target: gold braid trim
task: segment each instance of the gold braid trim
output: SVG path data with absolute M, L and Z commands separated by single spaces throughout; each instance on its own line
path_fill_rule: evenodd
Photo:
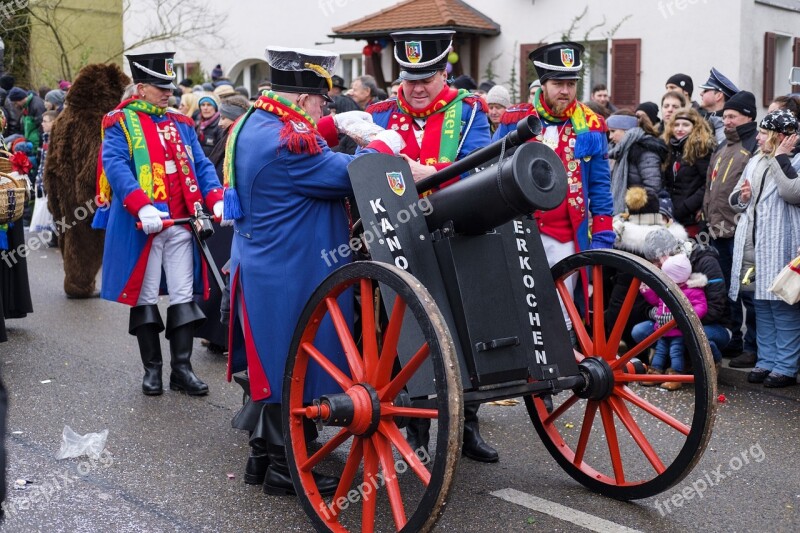
M 310 63 L 305 63 L 304 66 L 309 69 L 313 71 L 326 80 L 329 90 L 331 90 L 333 86 L 332 85 L 332 77 L 330 73 L 326 69 L 319 65 Z

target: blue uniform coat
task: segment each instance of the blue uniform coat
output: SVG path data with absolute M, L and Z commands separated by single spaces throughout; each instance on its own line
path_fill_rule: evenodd
M 375 151 L 373 146 L 386 153 L 384 143 L 375 143 L 355 156 L 331 151 L 322 138 L 317 138 L 322 153 L 291 153 L 279 137 L 284 124 L 276 115 L 256 109 L 239 131 L 235 161 L 235 186 L 244 216 L 235 222 L 231 261 L 232 294 L 229 375 L 248 368 L 252 399 L 269 403 L 281 403 L 284 369 L 295 327 L 303 308 L 319 283 L 337 268 L 351 261 L 351 255 L 333 252 L 348 241 L 348 220 L 342 200 L 352 192 L 346 166 L 358 155 Z M 335 364 L 348 373 L 343 351 L 330 320 L 327 316 L 316 338 L 315 346 Z M 342 392 L 340 387 L 313 362 L 306 373 L 305 401 L 323 394 Z M 338 299 L 346 320 L 353 321 L 353 296 L 349 291 Z
M 138 210 L 145 205 L 151 203 L 137 181 L 133 160 L 125 133 L 121 124 L 117 122 L 106 129 L 102 147 L 102 163 L 113 192 L 106 231 L 102 273 L 101 298 L 136 306 L 149 254 L 150 244 L 154 235 L 149 236 L 136 228 Z M 187 149 L 190 164 L 197 179 L 198 190 L 190 193 L 187 187 L 178 192 L 170 191 L 170 195 L 183 193 L 191 200 L 201 201 L 204 197 L 209 209 L 213 208 L 213 204 L 222 199 L 222 190 L 213 165 L 204 155 L 192 125 L 179 116 L 173 115 L 180 136 Z M 207 297 L 208 287 L 205 266 L 195 244 L 195 293 Z M 168 120 L 168 115 L 151 117 L 157 124 Z

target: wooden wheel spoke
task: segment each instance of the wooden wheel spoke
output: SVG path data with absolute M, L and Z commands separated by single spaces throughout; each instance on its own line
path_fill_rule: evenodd
M 365 377 L 364 365 L 361 356 L 346 320 L 335 297 L 326 297 L 325 302 L 329 312 L 335 329 L 342 345 L 349 368 L 354 380 L 358 382 L 363 381 Z
M 603 356 L 606 350 L 606 341 L 604 309 L 603 273 L 601 264 L 592 266 L 592 281 L 593 293 L 592 297 L 593 315 L 592 321 L 593 323 L 593 337 L 595 350 L 595 354 Z
M 579 438 L 576 448 L 573 462 L 577 467 L 582 463 L 588 441 L 599 404 L 597 401 L 589 401 L 584 415 Z
M 370 381 L 377 388 L 381 387 L 390 380 L 395 360 L 397 356 L 397 348 L 403 321 L 406 308 L 406 302 L 398 295 L 395 299 L 388 325 L 384 337 L 379 362 L 375 374 Z
M 630 318 L 634 304 L 639 293 L 639 289 L 642 281 L 635 277 L 632 281 L 616 319 L 614 326 L 608 340 L 606 347 L 606 358 L 611 359 L 616 355 L 616 351 L 619 346 L 625 328 Z
M 439 415 L 438 410 L 434 409 L 427 409 L 408 407 L 398 407 L 385 403 L 381 403 L 381 416 L 396 417 L 421 418 L 437 419 Z
M 308 472 L 329 455 L 349 438 L 351 434 L 345 427 L 339 431 L 339 433 L 327 442 L 314 454 L 301 464 L 298 465 L 298 469 L 302 472 Z
M 562 415 L 579 400 L 579 397 L 574 394 L 572 394 L 566 401 L 552 412 L 547 415 L 542 421 L 543 425 L 547 426 L 551 425 L 554 421 Z
M 375 433 L 372 437 L 373 443 L 378 451 L 378 456 L 380 460 L 394 521 L 398 531 L 405 527 L 407 519 L 400 486 L 397 473 L 394 466 L 394 457 L 389 442 L 379 433 Z
M 314 345 L 309 342 L 303 342 L 299 348 L 303 351 L 322 367 L 322 369 L 332 377 L 339 385 L 344 392 L 353 386 L 352 380 L 343 373 L 339 368 L 317 349 Z
M 619 358 L 610 362 L 610 366 L 612 370 L 617 370 L 648 348 L 654 343 L 661 338 L 669 331 L 676 327 L 676 322 L 674 318 L 659 328 Z
M 377 333 L 374 306 L 373 297 L 373 289 L 372 280 L 363 277 L 360 281 L 361 309 L 362 333 L 362 347 L 365 372 L 367 379 L 374 377 L 374 373 L 377 369 L 379 359 L 378 354 Z
M 663 473 L 666 468 L 656 452 L 634 419 L 627 407 L 621 399 L 612 396 L 609 400 L 611 407 L 628 431 L 647 459 L 654 468 L 657 474 Z
M 685 435 L 688 436 L 691 428 L 640 397 L 635 394 L 626 387 L 616 387 L 617 394 L 651 415 Z
M 615 381 L 619 383 L 624 382 L 638 382 L 642 383 L 647 382 L 653 382 L 657 383 L 668 382 L 693 383 L 695 382 L 695 375 L 664 374 L 642 374 L 620 373 L 615 373 Z
M 613 416 L 613 412 L 606 401 L 602 401 L 600 404 L 601 417 L 614 473 L 615 480 L 618 485 L 624 484 L 625 480 L 619 444 Z
M 431 479 L 431 472 L 425 467 L 414 449 L 413 451 L 404 436 L 393 422 L 381 421 L 379 426 L 379 430 L 398 450 L 405 461 L 420 480 L 426 488 L 429 484 Z
M 365 465 L 363 475 L 363 484 L 374 489 L 370 494 L 364 494 L 363 498 L 362 515 L 362 525 L 361 530 L 370 532 L 374 531 L 374 527 L 376 511 L 377 497 L 378 454 L 369 438 L 365 446 L 375 453 L 370 453 L 368 459 L 365 454 Z
M 364 457 L 364 446 L 362 438 L 356 437 L 348 454 L 337 489 L 332 499 L 331 509 L 335 512 L 334 516 L 337 516 L 342 510 L 337 508 L 336 503 L 341 498 L 345 498 L 351 487 L 359 466 Z
M 563 279 L 558 279 L 555 283 L 562 302 L 572 323 L 573 330 L 575 331 L 580 348 L 584 354 L 589 355 L 593 354 L 593 343 L 587 332 L 580 315 L 578 311 Z
M 395 378 L 384 387 L 378 391 L 378 395 L 381 401 L 394 399 L 400 391 L 407 383 L 414 374 L 428 357 L 430 353 L 430 348 L 426 341 L 423 345 L 400 371 Z

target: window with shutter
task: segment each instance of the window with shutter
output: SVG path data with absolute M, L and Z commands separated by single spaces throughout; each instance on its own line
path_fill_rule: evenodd
M 611 86 L 611 94 L 614 104 L 620 108 L 634 108 L 639 104 L 640 86 L 641 39 L 617 39 L 612 41 L 611 55 L 612 59 Z
M 776 34 L 771 32 L 765 32 L 764 49 L 763 76 L 762 104 L 767 108 L 774 98 L 775 88 L 775 73 L 776 51 Z

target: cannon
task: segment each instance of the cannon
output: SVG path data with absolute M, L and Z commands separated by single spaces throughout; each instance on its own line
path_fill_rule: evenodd
M 357 158 L 348 168 L 361 217 L 361 233 L 350 242 L 368 248 L 368 258 L 338 268 L 315 289 L 298 322 L 287 361 L 283 387 L 283 422 L 288 464 L 301 505 L 317 531 L 429 531 L 443 512 L 461 453 L 464 404 L 522 397 L 535 431 L 556 462 L 576 481 L 607 497 L 623 500 L 649 497 L 669 489 L 686 476 L 701 457 L 711 434 L 715 410 L 715 381 L 711 353 L 699 320 L 681 291 L 656 267 L 634 255 L 612 250 L 583 251 L 549 267 L 533 211 L 558 207 L 565 197 L 567 178 L 562 163 L 546 145 L 525 142 L 541 131 L 537 119 L 529 116 L 514 133 L 414 185 L 409 167 L 402 159 L 376 154 Z M 676 329 L 683 335 L 690 375 L 648 375 L 645 355 L 660 337 Z M 673 318 L 642 341 L 623 340 L 645 284 L 670 308 Z M 332 321 L 346 355 L 347 368 L 338 368 L 315 345 L 316 332 L 324 321 Z M 309 369 L 316 364 L 335 379 L 342 391 L 310 399 L 303 394 Z M 403 429 L 411 418 L 432 419 L 430 445 L 412 451 Z M 334 496 L 320 495 L 311 468 L 342 478 Z M 614 275 L 627 280 L 623 294 L 613 299 L 603 281 Z M 356 297 L 357 317 L 352 331 L 342 312 L 342 301 Z M 645 385 L 668 381 L 684 383 L 682 390 L 668 394 Z M 318 442 L 308 444 L 303 427 L 311 420 L 321 430 Z M 574 296 L 567 288 L 572 275 L 588 281 Z M 443 189 L 437 187 L 467 170 L 473 174 Z M 574 333 L 571 337 L 560 306 L 570 317 Z M 533 493 L 537 476 L 530 475 Z

